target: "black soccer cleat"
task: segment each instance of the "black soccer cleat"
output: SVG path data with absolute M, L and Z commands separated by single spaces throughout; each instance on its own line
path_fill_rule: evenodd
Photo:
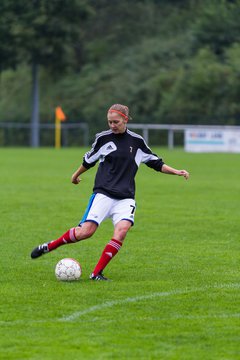
M 34 259 L 39 257 L 48 252 L 49 252 L 48 245 L 49 244 L 45 243 L 44 244 L 37 246 L 39 247 L 34 248 L 31 254 L 31 258 Z
M 102 273 L 102 271 L 100 272 L 96 275 L 94 276 L 92 273 L 90 276 L 90 280 L 99 281 L 109 281 L 109 279 L 105 277 L 104 276 Z

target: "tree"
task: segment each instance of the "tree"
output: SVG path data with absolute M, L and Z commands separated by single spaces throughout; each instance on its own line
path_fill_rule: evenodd
M 240 15 L 240 0 L 233 1 L 225 0 L 214 0 L 206 3 L 203 9 L 203 13 L 201 15 L 197 20 L 193 28 L 193 39 L 192 46 L 195 51 L 200 48 L 208 46 L 214 53 L 221 56 L 226 48 L 229 48 L 232 44 L 240 41 L 240 23 L 239 19 Z
M 22 0 L 18 2 L 14 0 L 1 0 L 0 7 L 1 19 L 0 23 L 1 39 L 4 39 L 0 46 L 1 64 L 1 69 L 19 66 L 22 62 L 26 62 L 32 66 L 32 115 L 31 120 L 32 128 L 31 145 L 36 148 L 39 144 L 39 116 L 38 105 L 39 101 L 38 97 L 38 74 L 39 66 L 43 66 L 49 69 L 53 73 L 60 73 L 69 66 L 69 59 L 74 58 L 68 55 L 74 51 L 74 42 L 76 42 L 83 27 L 83 23 L 91 13 L 91 7 L 87 0 L 74 0 L 70 1 L 60 0 Z

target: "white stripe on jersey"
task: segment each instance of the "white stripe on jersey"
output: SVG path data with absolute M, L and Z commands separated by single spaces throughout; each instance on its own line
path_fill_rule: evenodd
M 117 148 L 114 142 L 110 141 L 105 144 L 94 154 L 91 156 L 88 152 L 85 156 L 85 161 L 89 164 L 93 163 L 100 159 L 100 162 L 104 161 L 105 157 L 106 156 L 110 154 L 112 152 L 117 150 Z
M 127 128 L 127 133 L 130 133 L 128 134 L 134 137 L 139 138 L 142 140 L 143 140 L 144 143 L 147 148 L 151 151 L 151 150 L 147 144 L 144 138 L 140 135 L 136 133 L 131 131 L 128 129 Z
M 138 149 L 136 153 L 135 160 L 136 163 L 139 168 L 140 163 L 145 163 L 152 160 L 158 160 L 158 157 L 156 155 L 145 153 L 140 149 Z
M 112 130 L 110 129 L 108 130 L 106 130 L 96 134 L 96 139 L 97 139 L 102 136 L 111 134 L 112 132 Z
M 148 145 L 146 143 L 143 137 L 138 134 L 127 129 L 127 132 L 132 136 L 140 139 L 143 140 L 145 147 L 151 151 L 151 154 L 146 153 L 144 152 L 140 149 L 137 150 L 135 158 L 135 161 L 138 167 L 139 167 L 140 163 L 145 163 L 152 160 L 158 160 L 158 158 L 156 155 L 152 154 L 152 152 Z
M 99 139 L 99 137 L 106 135 L 108 135 L 112 133 L 112 130 L 107 130 L 96 134 L 94 142 L 93 142 L 91 150 L 88 151 L 85 155 L 85 159 L 86 161 L 86 156 L 90 156 L 92 152 L 93 152 L 98 139 Z

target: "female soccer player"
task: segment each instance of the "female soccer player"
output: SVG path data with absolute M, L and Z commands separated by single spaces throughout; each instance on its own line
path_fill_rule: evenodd
M 118 252 L 121 248 L 128 231 L 134 223 L 135 207 L 135 176 L 138 170 L 140 163 L 144 163 L 149 167 L 157 171 L 167 174 L 182 176 L 187 180 L 190 174 L 185 170 L 177 170 L 165 164 L 161 158 L 154 154 L 152 152 L 141 136 L 129 130 L 127 127 L 128 120 L 130 119 L 128 106 L 118 104 L 114 104 L 109 109 L 107 113 L 107 119 L 110 130 L 104 131 L 97 134 L 91 150 L 85 154 L 81 166 L 76 170 L 72 176 L 72 184 L 78 184 L 82 180 L 78 177 L 95 165 L 99 160 L 99 164 L 94 183 L 93 192 L 85 213 L 78 226 L 72 228 L 65 233 L 59 238 L 50 242 L 38 246 L 32 251 L 31 256 L 34 259 L 57 248 L 62 245 L 77 242 L 89 238 L 94 234 L 101 222 L 107 218 L 111 218 L 114 226 L 113 237 L 106 246 L 90 277 L 91 280 L 108 280 L 103 274 L 104 269 L 110 261 Z

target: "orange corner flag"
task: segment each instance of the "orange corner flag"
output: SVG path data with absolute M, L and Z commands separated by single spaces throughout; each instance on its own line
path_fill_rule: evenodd
M 60 121 L 64 121 L 66 120 L 66 116 L 63 111 L 61 107 L 56 107 L 55 112 L 56 119 Z

